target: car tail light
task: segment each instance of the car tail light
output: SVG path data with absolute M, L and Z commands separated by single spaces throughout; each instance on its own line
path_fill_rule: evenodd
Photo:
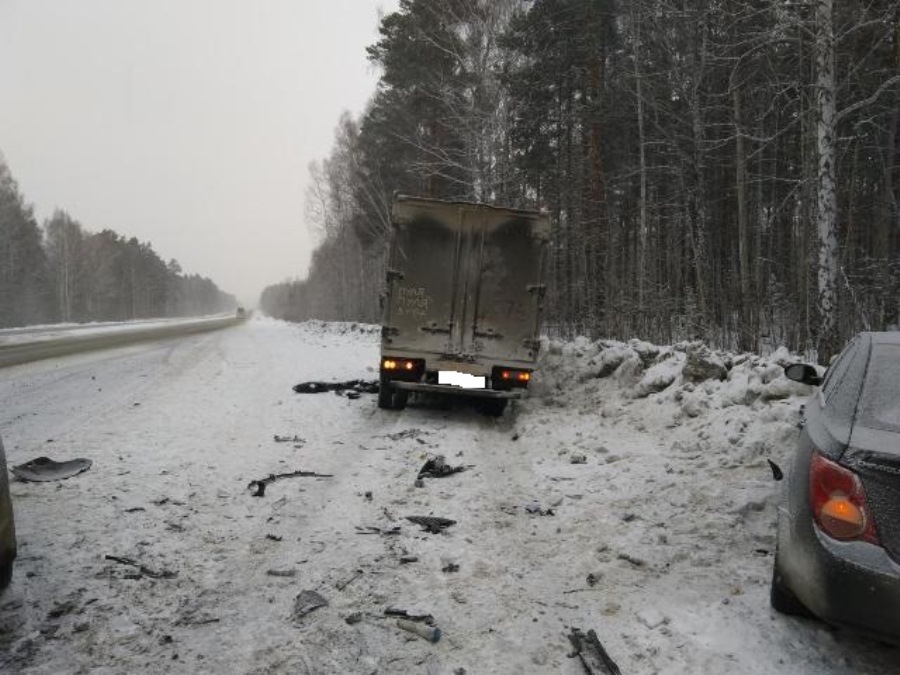
M 875 544 L 879 543 L 873 519 L 867 503 L 864 488 L 858 476 L 848 469 L 813 452 L 810 471 L 810 501 L 815 521 L 826 534 L 838 540 L 864 540 Z

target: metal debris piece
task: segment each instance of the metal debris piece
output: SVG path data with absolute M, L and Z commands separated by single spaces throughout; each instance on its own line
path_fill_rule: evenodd
M 333 474 L 321 474 L 316 472 L 299 470 L 297 471 L 279 474 L 271 474 L 265 478 L 252 481 L 248 484 L 248 488 L 251 492 L 251 496 L 260 497 L 264 496 L 267 485 L 284 478 L 301 477 L 333 477 Z
M 447 573 L 453 573 L 458 572 L 460 568 L 460 564 L 449 562 L 442 568 L 442 572 Z
M 575 650 L 575 654 L 579 657 L 588 675 L 621 675 L 621 671 L 617 665 L 611 658 L 602 645 L 593 629 L 589 630 L 586 634 L 577 628 L 573 628 L 572 633 L 568 636 Z
M 292 616 L 294 620 L 298 620 L 318 608 L 325 606 L 329 604 L 325 598 L 315 591 L 311 590 L 304 590 L 299 593 L 295 600 Z
M 457 523 L 457 521 L 439 517 L 427 516 L 407 516 L 406 520 L 421 526 L 425 531 L 436 534 L 441 532 L 445 529 Z
M 349 625 L 353 625 L 357 624 L 361 622 L 363 618 L 362 614 L 358 611 L 347 616 L 344 620 Z
M 780 481 L 784 478 L 783 472 L 779 465 L 774 462 L 770 459 L 766 459 L 771 469 L 773 478 L 776 481 Z
M 400 564 L 408 564 L 418 562 L 419 559 L 418 556 L 412 555 L 405 555 L 401 556 L 399 560 Z

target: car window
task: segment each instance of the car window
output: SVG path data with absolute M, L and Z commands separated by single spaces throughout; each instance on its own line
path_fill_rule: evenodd
M 855 338 L 843 355 L 840 365 L 840 370 L 836 369 L 828 384 L 830 390 L 825 393 L 826 403 L 826 415 L 842 427 L 850 428 L 857 409 L 860 393 L 868 362 L 870 337 L 865 336 Z
M 835 361 L 828 369 L 822 385 L 822 392 L 825 399 L 828 399 L 843 376 L 849 364 L 851 354 L 855 349 L 859 342 L 858 336 L 848 344 Z
M 868 376 L 859 407 L 859 423 L 865 426 L 891 431 L 900 432 L 900 345 L 892 344 L 879 344 L 874 347 Z

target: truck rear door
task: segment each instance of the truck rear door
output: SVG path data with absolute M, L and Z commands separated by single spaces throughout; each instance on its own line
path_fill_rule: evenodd
M 533 342 L 537 333 L 542 289 L 539 285 L 542 275 L 546 243 L 549 239 L 549 220 L 543 215 L 479 205 L 402 197 L 395 203 L 393 216 L 394 234 L 388 272 L 390 289 L 385 326 L 391 349 L 429 352 L 463 360 L 485 358 L 502 361 L 532 361 L 534 354 Z
M 450 204 L 426 200 L 405 199 L 395 203 L 393 217 L 394 232 L 388 274 L 390 289 L 386 318 L 386 329 L 392 349 L 432 352 L 439 355 L 452 352 L 457 296 L 455 290 L 459 282 L 458 267 L 462 238 L 462 229 L 472 227 L 465 215 Z
M 534 357 L 543 288 L 540 284 L 545 260 L 546 244 L 549 238 L 549 222 L 545 215 L 485 207 L 478 213 L 478 226 L 471 231 L 465 274 L 463 313 L 459 348 L 462 352 L 495 361 L 532 361 Z

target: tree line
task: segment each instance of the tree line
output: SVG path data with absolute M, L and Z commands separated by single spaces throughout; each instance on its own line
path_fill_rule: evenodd
M 549 210 L 554 227 L 546 319 L 551 331 L 623 338 L 638 336 L 659 342 L 698 337 L 722 347 L 758 350 L 777 343 L 830 355 L 856 330 L 895 327 L 900 321 L 900 215 L 897 202 L 900 105 L 900 2 L 896 0 L 628 0 L 402 0 L 397 11 L 381 18 L 379 40 L 368 48 L 369 59 L 382 70 L 377 92 L 361 117 L 342 116 L 330 157 L 312 165 L 306 217 L 321 235 L 307 279 L 270 286 L 262 297 L 263 310 L 275 316 L 376 321 L 393 192 Z
M 5 162 L 0 156 L 0 328 L 43 323 L 133 320 L 142 318 L 194 316 L 230 310 L 237 304 L 234 297 L 221 291 L 211 279 L 184 273 L 176 260 L 164 262 L 147 243 L 121 236 L 108 228 L 96 234 L 89 232 L 63 210 L 58 210 L 40 227 Z

